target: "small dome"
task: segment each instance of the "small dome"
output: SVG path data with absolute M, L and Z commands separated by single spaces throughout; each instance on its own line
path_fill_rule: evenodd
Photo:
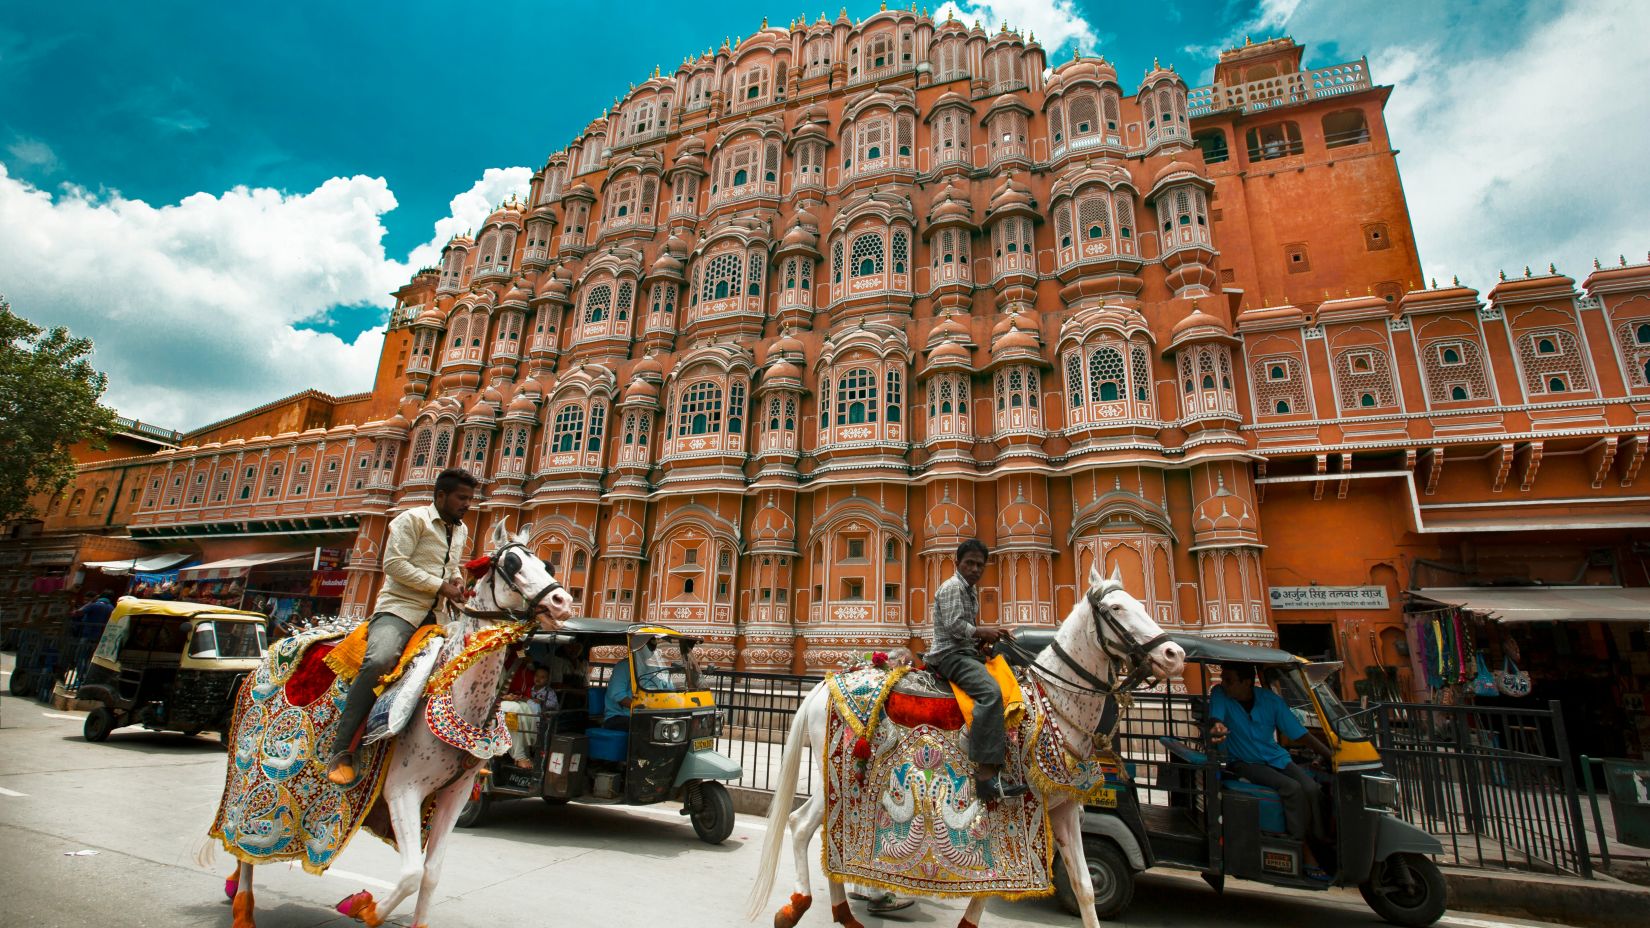
M 795 525 L 783 509 L 777 506 L 770 497 L 767 503 L 758 513 L 753 522 L 753 534 L 758 541 L 773 543 L 788 543 L 795 540 Z
M 1177 337 L 1182 334 L 1197 328 L 1210 327 L 1226 332 L 1226 326 L 1221 320 L 1194 307 L 1193 311 L 1172 328 L 1171 337 Z
M 636 362 L 631 371 L 631 377 L 636 378 L 648 377 L 663 379 L 663 368 L 661 364 L 653 355 L 649 354 Z
M 803 353 L 804 349 L 802 342 L 788 329 L 781 337 L 775 340 L 770 347 L 769 356 L 771 357 L 777 354 Z
M 525 416 L 530 418 L 536 415 L 537 406 L 533 399 L 523 390 L 513 398 L 506 411 L 506 415 L 510 417 L 518 417 Z
M 535 299 L 540 300 L 550 300 L 565 303 L 570 301 L 570 289 L 566 281 L 560 276 L 559 272 L 545 275 L 539 282 L 536 290 Z
M 1029 189 L 1015 180 L 1011 173 L 1002 182 L 992 196 L 988 209 L 989 213 L 994 214 L 1010 209 L 1034 209 L 1034 204 Z
M 781 359 L 769 366 L 763 376 L 763 383 L 782 381 L 793 381 L 800 384 L 802 379 L 802 372 L 798 367 L 787 360 Z
M 817 252 L 818 238 L 816 234 L 798 221 L 785 235 L 781 243 L 781 249 L 790 250 L 805 250 Z
M 930 334 L 930 341 L 941 340 L 956 340 L 964 342 L 970 341 L 970 331 L 968 325 L 962 321 L 961 314 L 957 313 L 947 313 L 935 327 Z
M 638 400 L 657 400 L 659 396 L 659 388 L 647 380 L 636 378 L 623 391 L 622 400 L 626 402 Z
M 410 427 L 410 423 L 408 419 L 399 412 L 398 412 L 382 423 L 385 430 L 405 433 Z
M 1152 185 L 1155 187 L 1174 175 L 1181 174 L 1187 174 L 1197 177 L 1201 177 L 1196 168 L 1186 162 L 1177 159 L 1171 161 L 1154 174 Z
M 1040 507 L 1024 498 L 1023 491 L 1017 491 L 1016 499 L 1001 510 L 998 522 L 999 539 L 1020 540 L 1044 540 L 1052 535 L 1052 527 L 1047 515 Z
M 965 195 L 960 195 L 955 185 L 947 185 L 942 191 L 929 211 L 928 223 L 932 225 L 948 222 L 956 222 L 972 224 L 972 207 Z
M 967 365 L 971 360 L 971 355 L 968 349 L 956 341 L 946 340 L 935 347 L 928 353 L 929 366 L 958 364 Z
M 653 277 L 659 276 L 682 277 L 684 265 L 678 257 L 666 248 L 661 251 L 649 269 L 648 276 Z
M 532 295 L 524 288 L 519 281 L 505 293 L 499 303 L 499 307 L 512 307 L 525 308 Z
M 446 318 L 444 313 L 432 304 L 426 309 L 414 320 L 414 325 L 421 326 L 444 327 Z
M 1014 330 L 994 342 L 992 350 L 994 355 L 1002 355 L 1027 351 L 1036 353 L 1040 346 L 1036 337 L 1022 331 Z

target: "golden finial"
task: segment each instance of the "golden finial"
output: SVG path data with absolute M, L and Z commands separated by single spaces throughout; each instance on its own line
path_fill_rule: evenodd
M 1372 286 L 1366 285 L 1366 295 L 1372 295 Z
M 1430 280 L 1430 289 L 1436 290 L 1438 287 L 1435 276 Z
M 1245 47 L 1249 47 L 1253 44 L 1250 35 L 1246 34 L 1244 38 L 1244 43 Z
M 1456 287 L 1461 287 L 1460 281 L 1458 275 L 1452 275 L 1452 285 Z
M 1556 274 L 1556 267 L 1554 263 L 1550 261 L 1549 266 L 1549 274 Z
M 1593 266 L 1595 270 L 1601 270 L 1601 265 L 1599 260 L 1596 256 L 1593 260 Z
M 1073 48 L 1072 62 L 1076 62 L 1080 60 L 1080 53 L 1077 47 L 1075 45 Z
M 1626 263 L 1625 256 L 1620 254 L 1619 258 L 1619 262 L 1620 266 L 1625 267 Z
M 886 2 L 880 3 L 880 11 L 887 11 L 887 6 Z
M 762 18 L 761 29 L 766 30 L 768 27 L 768 18 L 765 16 Z
M 1525 278 L 1529 278 L 1533 275 L 1530 268 L 1527 264 L 1524 269 L 1524 274 Z
M 1504 269 L 1500 269 L 1502 270 L 1498 270 L 1498 277 L 1501 282 L 1505 282 L 1507 278 Z
M 1350 294 L 1348 288 L 1343 288 L 1343 298 L 1349 298 Z
M 1156 70 L 1160 68 L 1159 59 L 1154 56 L 1153 70 Z

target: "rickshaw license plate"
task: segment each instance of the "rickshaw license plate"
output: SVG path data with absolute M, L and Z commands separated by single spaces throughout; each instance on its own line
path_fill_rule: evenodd
M 716 740 L 712 737 L 706 737 L 704 738 L 698 738 L 693 741 L 692 747 L 694 751 L 707 751 L 714 750 Z
M 1117 791 L 1114 789 L 1104 789 L 1097 792 L 1094 796 L 1090 804 L 1098 807 L 1109 808 L 1116 808 L 1118 803 Z

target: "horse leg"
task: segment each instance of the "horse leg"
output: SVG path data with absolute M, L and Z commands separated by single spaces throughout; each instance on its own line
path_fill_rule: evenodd
M 472 787 L 474 777 L 462 777 L 436 794 L 434 807 L 431 814 L 428 842 L 424 851 L 424 866 L 412 923 L 413 928 L 425 928 L 428 909 L 432 902 L 440 875 L 447 842 L 459 814 L 467 800 Z
M 791 832 L 794 864 L 796 868 L 796 879 L 794 891 L 788 903 L 774 916 L 774 928 L 793 928 L 812 905 L 810 870 L 808 848 L 813 836 L 822 823 L 824 811 L 824 800 L 821 792 L 812 796 L 789 816 L 788 825 Z
M 1100 922 L 1095 911 L 1095 902 L 1091 880 L 1087 867 L 1081 829 L 1083 808 L 1079 802 L 1067 801 L 1049 810 L 1049 819 L 1059 853 L 1065 864 L 1084 928 L 1100 928 Z
M 832 913 L 833 921 L 847 928 L 864 928 L 863 924 L 853 915 L 848 901 L 846 888 L 843 883 L 828 879 L 828 887 L 829 895 L 832 905 Z
M 232 899 L 232 928 L 255 928 L 253 886 L 253 865 L 243 862 L 238 867 L 235 879 L 235 889 Z
M 368 892 L 357 893 L 338 904 L 338 911 L 363 922 L 371 928 L 378 928 L 396 907 L 419 887 L 424 872 L 421 824 L 423 796 L 417 789 L 404 786 L 395 790 L 387 799 L 392 827 L 402 864 L 399 880 L 382 903 L 377 902 Z
M 968 905 L 962 918 L 959 923 L 958 928 L 977 928 L 983 917 L 983 913 L 988 897 L 980 895 L 971 897 Z

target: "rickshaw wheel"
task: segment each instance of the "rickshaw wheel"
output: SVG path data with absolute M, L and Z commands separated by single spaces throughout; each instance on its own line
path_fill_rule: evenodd
M 1416 854 L 1402 853 L 1393 855 L 1378 864 L 1372 879 L 1359 884 L 1360 893 L 1372 910 L 1386 921 L 1411 928 L 1423 928 L 1436 922 L 1444 913 L 1446 906 L 1446 888 L 1440 872 L 1432 859 Z
M 735 816 L 731 796 L 721 783 L 707 780 L 694 785 L 699 794 L 699 809 L 690 814 L 692 825 L 699 838 L 708 844 L 719 845 L 730 836 L 735 823 Z
M 565 797 L 542 796 L 543 801 L 549 805 L 558 807 L 568 804 L 571 800 Z
M 107 708 L 101 706 L 92 710 L 85 719 L 83 730 L 83 737 L 90 742 L 105 742 L 116 725 L 113 715 Z
M 1109 921 L 1119 917 L 1131 905 L 1134 888 L 1134 872 L 1125 855 L 1112 841 L 1103 838 L 1087 837 L 1084 842 L 1084 855 L 1094 894 L 1096 916 L 1103 921 Z M 1056 898 L 1064 911 L 1073 916 L 1080 916 L 1077 900 L 1063 861 L 1057 860 L 1053 872 Z
M 9 694 L 15 697 L 22 697 L 28 695 L 32 688 L 32 674 L 26 671 L 14 670 L 9 681 Z
M 456 824 L 461 827 L 470 828 L 479 827 L 486 813 L 489 801 L 485 794 L 469 799 L 462 808 L 456 820 Z

